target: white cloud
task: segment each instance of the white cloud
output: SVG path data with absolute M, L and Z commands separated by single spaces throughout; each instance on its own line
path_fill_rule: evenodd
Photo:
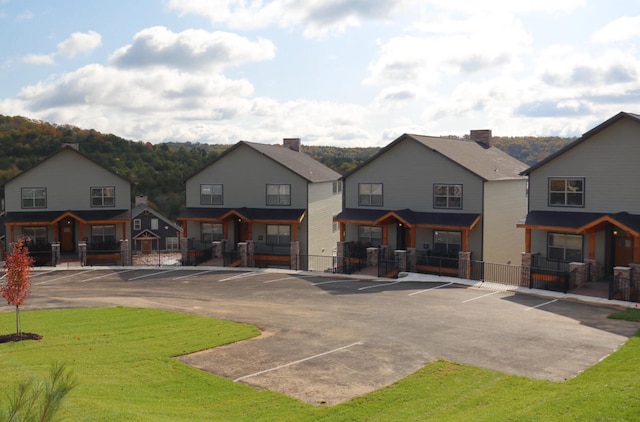
M 153 27 L 142 30 L 135 35 L 133 44 L 118 49 L 110 58 L 111 63 L 120 67 L 130 67 L 163 66 L 188 69 L 208 68 L 215 67 L 219 68 L 228 65 L 235 65 L 247 62 L 271 59 L 275 56 L 275 46 L 270 40 L 260 39 L 254 42 L 235 34 L 224 32 L 209 32 L 202 30 L 187 30 L 179 33 L 175 33 L 164 27 Z
M 592 40 L 597 43 L 605 43 L 623 41 L 638 37 L 640 38 L 640 16 L 636 16 L 632 17 L 628 16 L 623 16 L 609 23 L 597 31 L 592 36 Z
M 23 61 L 26 63 L 38 65 L 51 65 L 55 64 L 54 55 L 52 54 L 44 55 L 46 54 L 30 54 L 23 57 Z
M 57 54 L 65 57 L 72 58 L 81 54 L 85 54 L 90 52 L 102 45 L 101 35 L 94 31 L 91 30 L 85 33 L 77 32 L 73 33 L 70 37 L 61 42 L 57 46 Z

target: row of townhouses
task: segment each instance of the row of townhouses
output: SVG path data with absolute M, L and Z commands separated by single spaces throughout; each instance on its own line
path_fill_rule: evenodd
M 472 130 L 468 141 L 404 134 L 348 174 L 342 176 L 303 153 L 299 138 L 284 139 L 283 145 L 268 145 L 241 141 L 225 151 L 215 161 L 186 179 L 186 205 L 174 224 L 140 201 L 132 209 L 130 181 L 99 165 L 72 146 L 64 146 L 62 150 L 7 182 L 2 220 L 6 248 L 20 236 L 29 237 L 34 256 L 39 251 L 55 260 L 69 254 L 84 261 L 130 263 L 133 254 L 155 250 L 180 251 L 183 265 L 229 256 L 223 265 L 257 265 L 261 263 L 307 269 L 314 266 L 340 271 L 359 259 L 377 262 L 402 258 L 406 269 L 447 267 L 443 260 L 460 258 L 463 253 L 472 260 L 504 264 L 521 264 L 524 255 L 552 262 L 589 263 L 589 276 L 599 278 L 612 275 L 616 267 L 640 264 L 640 189 L 637 160 L 640 155 L 640 115 L 621 112 L 530 168 L 492 145 L 491 130 Z M 330 263 L 311 264 L 312 257 L 338 257 Z

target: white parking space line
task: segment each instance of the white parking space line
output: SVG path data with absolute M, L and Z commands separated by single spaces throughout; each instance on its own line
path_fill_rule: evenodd
M 143 275 L 129 279 L 128 280 L 128 281 L 132 281 L 137 280 L 143 278 L 149 277 L 160 274 L 165 274 L 171 272 L 179 271 L 178 269 L 174 269 L 172 270 L 165 270 Z
M 103 278 L 110 276 L 117 275 L 125 273 L 132 271 L 136 271 L 133 269 L 127 269 L 129 270 L 114 271 L 114 273 L 109 273 L 83 280 L 81 280 L 81 282 L 85 282 Z
M 501 292 L 499 291 L 496 291 L 483 295 L 473 298 L 464 301 L 461 303 L 465 303 L 479 299 L 492 295 L 499 293 Z
M 408 296 L 412 296 L 426 292 L 437 289 L 449 286 L 450 285 L 455 284 L 452 282 L 450 282 L 448 283 L 436 286 L 431 288 L 418 291 L 408 294 Z
M 255 272 L 245 272 L 247 273 L 242 273 L 237 275 L 222 279 L 218 280 L 218 282 L 220 282 L 238 279 L 245 278 L 261 274 L 263 273 Z
M 234 382 L 236 382 L 252 377 L 280 369 L 300 363 L 320 357 L 353 347 L 353 346 L 365 344 L 361 341 L 359 341 L 346 346 L 345 346 L 315 355 L 295 361 L 272 368 L 251 374 L 235 379 Z
M 525 308 L 524 311 L 528 311 L 534 309 L 550 304 L 554 303 L 555 302 L 559 300 L 557 299 L 556 299 L 531 307 Z
M 368 289 L 373 288 L 379 287 L 388 286 L 396 284 L 402 283 L 402 281 L 395 281 L 397 282 L 393 282 L 378 284 L 370 286 L 366 286 L 358 289 L 359 291 Z
M 206 270 L 208 271 L 203 271 L 190 274 L 182 276 L 172 278 L 172 280 L 177 280 L 191 277 L 195 277 L 200 275 L 209 273 L 217 271 L 215 270 Z
M 281 281 L 289 280 L 293 279 L 297 279 L 299 277 L 284 277 L 286 278 L 281 278 L 272 280 L 268 280 L 263 282 L 265 284 Z
M 37 283 L 33 284 L 39 285 L 46 284 L 50 282 L 56 281 L 64 279 L 78 275 L 84 274 L 95 270 L 93 269 L 83 271 L 79 272 L 74 272 L 68 275 L 52 279 Z
M 315 286 L 319 285 L 335 283 L 342 283 L 355 281 L 357 280 L 347 280 L 341 279 L 343 280 L 331 280 L 314 283 L 311 284 L 311 286 Z
M 47 271 L 41 272 L 39 271 L 32 274 L 32 278 L 34 278 L 43 275 L 49 274 L 57 271 L 55 270 L 50 270 L 52 271 Z

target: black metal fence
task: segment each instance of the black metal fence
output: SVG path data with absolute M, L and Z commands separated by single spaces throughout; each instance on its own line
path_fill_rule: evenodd
M 33 260 L 33 266 L 47 266 L 51 265 L 55 266 L 55 263 L 53 261 L 53 256 L 51 248 L 47 250 L 35 250 L 29 249 L 29 255 Z
M 194 239 L 190 239 L 188 243 L 188 248 L 186 256 L 186 260 L 183 260 L 182 265 L 185 266 L 196 266 L 211 259 L 213 255 L 213 247 L 210 242 L 204 242 Z
M 398 263 L 396 259 L 380 259 L 378 262 L 378 277 L 392 277 L 396 275 L 399 269 Z
M 90 266 L 107 266 L 111 265 L 116 266 L 123 265 L 121 257 L 121 252 L 119 249 L 113 250 L 88 249 L 86 252 L 86 260 L 85 265 Z
M 455 258 L 435 256 L 422 252 L 416 254 L 416 265 L 417 271 L 421 273 L 441 275 L 445 275 L 458 276 L 458 271 L 459 259 Z
M 640 303 L 640 281 L 634 276 L 634 272 L 632 269 L 629 274 L 629 280 L 623 280 L 619 275 L 615 275 L 611 280 L 609 284 L 609 300 L 622 300 Z

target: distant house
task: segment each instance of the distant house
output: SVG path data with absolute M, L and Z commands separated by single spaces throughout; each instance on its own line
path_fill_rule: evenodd
M 594 277 L 612 276 L 614 267 L 640 263 L 640 168 L 637 163 L 640 152 L 640 115 L 621 112 L 585 133 L 581 137 L 522 173 L 529 178 L 529 203 L 526 218 L 519 226 L 525 229 L 525 251 L 546 260 L 557 262 L 586 262 L 592 265 L 591 272 Z
M 130 229 L 131 191 L 129 181 L 100 165 L 81 153 L 72 145 L 66 145 L 60 151 L 5 183 L 5 223 L 7 247 L 21 235 L 29 238 L 30 252 L 41 252 L 44 257 L 51 254 L 53 244 L 58 242 L 61 254 L 78 254 L 79 242 L 86 242 L 88 251 L 120 251 L 120 241 L 130 239 Z
M 371 247 L 383 247 L 391 256 L 395 250 L 416 249 L 416 255 L 457 259 L 459 252 L 471 252 L 471 259 L 497 263 L 519 262 L 523 235 L 515 226 L 526 210 L 526 178 L 520 174 L 527 166 L 493 146 L 490 130 L 472 131 L 470 141 L 406 134 L 399 137 L 357 168 L 344 176 L 345 209 L 334 218 L 340 225 L 341 240 Z
M 309 156 L 300 151 L 300 140 L 296 138 L 284 139 L 284 145 L 270 145 L 241 141 L 225 151 L 213 162 L 190 177 L 186 182 L 186 208 L 176 219 L 182 223 L 183 235 L 191 240 L 208 245 L 215 241 L 224 241 L 227 251 L 237 250 L 239 242 L 252 241 L 255 245 L 255 254 L 267 263 L 280 261 L 285 265 L 291 253 L 305 255 L 331 255 L 339 236 L 331 218 L 340 211 L 342 202 L 340 175 Z M 298 249 L 290 250 L 295 243 Z
M 136 197 L 136 206 L 132 209 L 131 214 L 132 227 L 131 231 L 133 242 L 132 251 L 145 253 L 155 251 L 180 251 L 180 246 L 179 241 L 182 232 L 182 228 L 169 220 L 158 212 L 148 206 L 147 199 L 143 196 Z

